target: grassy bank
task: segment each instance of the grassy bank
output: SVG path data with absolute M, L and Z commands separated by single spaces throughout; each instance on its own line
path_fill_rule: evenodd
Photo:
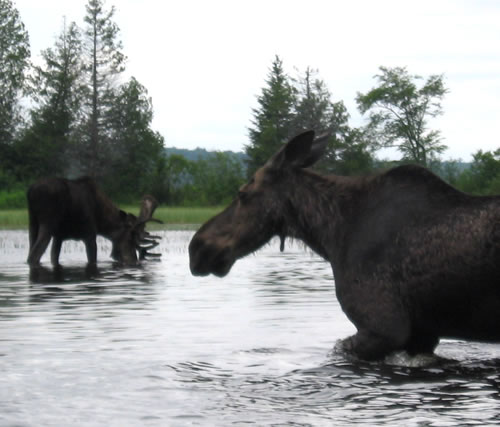
M 164 222 L 164 225 L 158 227 L 179 225 L 186 226 L 190 224 L 201 224 L 222 210 L 222 207 L 159 207 L 156 211 L 154 217 Z M 23 209 L 6 209 L 0 211 L 0 229 L 22 229 L 28 227 L 28 217 L 27 210 Z M 121 208 L 126 211 L 131 213 L 138 214 L 139 206 L 122 206 Z

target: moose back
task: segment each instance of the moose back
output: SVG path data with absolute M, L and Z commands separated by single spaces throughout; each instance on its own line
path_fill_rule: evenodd
M 68 239 L 83 240 L 86 247 L 87 258 L 90 265 L 95 264 L 97 260 L 96 235 L 102 235 L 112 242 L 112 258 L 124 264 L 135 264 L 138 259 L 151 255 L 148 250 L 158 245 L 157 238 L 144 230 L 147 221 L 159 221 L 152 218 L 158 202 L 151 196 L 143 196 L 139 217 L 118 209 L 106 195 L 102 192 L 91 178 L 86 177 L 74 180 L 59 178 L 49 178 L 40 180 L 29 188 L 27 193 L 29 216 L 29 238 L 30 244 L 28 263 L 32 266 L 37 266 L 52 237 L 51 261 L 54 266 L 58 266 L 62 242 Z
M 332 264 L 336 294 L 344 312 L 357 328 L 357 333 L 344 341 L 344 348 L 365 359 L 378 359 L 395 350 L 407 350 L 410 354 L 432 352 L 443 337 L 494 342 L 500 342 L 500 198 L 470 196 L 458 191 L 424 168 L 413 166 L 403 166 L 369 177 L 322 176 L 308 169 L 323 155 L 328 137 L 314 139 L 314 132 L 310 131 L 295 137 L 268 161 L 240 191 L 238 196 L 229 207 L 203 225 L 193 237 L 189 247 L 191 272 L 195 275 L 227 275 L 236 260 L 256 250 L 275 236 L 280 236 L 283 244 L 286 237 L 299 239 Z

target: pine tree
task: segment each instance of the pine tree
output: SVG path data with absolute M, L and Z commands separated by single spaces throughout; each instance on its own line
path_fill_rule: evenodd
M 368 144 L 363 132 L 351 128 L 348 123 L 349 115 L 343 101 L 333 102 L 331 94 L 325 82 L 318 77 L 318 71 L 308 67 L 302 76 L 294 81 L 297 94 L 294 119 L 294 132 L 298 133 L 308 129 L 313 129 L 318 134 L 329 133 L 330 137 L 325 155 L 316 167 L 324 172 L 346 175 L 367 172 L 372 168 L 373 158 Z
M 134 77 L 120 87 L 107 116 L 109 128 L 109 164 L 110 168 L 106 185 L 109 190 L 126 196 L 139 194 L 145 192 L 152 183 L 157 160 L 161 157 L 163 149 L 163 137 L 151 129 L 151 124 L 153 117 L 153 110 L 152 101 L 147 92 L 146 88 L 139 83 Z
M 293 131 L 293 110 L 295 99 L 294 90 L 288 77 L 283 70 L 282 60 L 277 55 L 269 72 L 266 84 L 258 98 L 259 107 L 253 110 L 253 126 L 249 130 L 250 143 L 244 148 L 248 157 L 248 174 L 252 175 L 256 169 L 263 165 L 271 155 L 275 153 L 283 143 L 287 141 L 292 135 Z
M 24 88 L 25 82 L 25 74 L 28 68 L 29 64 L 30 51 L 28 34 L 20 17 L 11 0 L 0 0 L 0 144 L 11 144 L 18 119 L 18 105 L 19 97 Z
M 11 0 L 0 0 L 0 187 L 5 188 L 12 186 L 17 179 L 16 175 L 18 162 L 13 144 L 19 124 L 23 122 L 20 110 L 20 98 L 25 88 L 25 74 L 29 66 L 30 49 L 28 35 L 18 13 Z
M 83 146 L 81 159 L 83 160 L 82 169 L 88 174 L 94 177 L 104 175 L 108 156 L 110 130 L 107 121 L 107 117 L 115 99 L 119 76 L 124 70 L 125 57 L 122 52 L 122 42 L 118 40 L 119 30 L 118 26 L 112 21 L 115 11 L 114 6 L 106 12 L 103 0 L 89 0 L 86 9 L 86 15 L 84 19 L 86 26 L 83 33 L 84 67 L 86 82 L 85 112 L 84 119 L 80 128 L 80 140 Z
M 308 67 L 302 76 L 294 80 L 294 86 L 297 93 L 296 98 L 294 122 L 294 131 L 297 133 L 309 129 L 313 129 L 318 133 L 332 132 L 336 128 L 345 123 L 337 123 L 337 116 L 334 116 L 334 110 L 336 106 L 331 102 L 331 95 L 325 83 L 317 77 L 318 72 Z M 347 117 L 342 117 L 343 122 L 347 120 Z
M 78 27 L 72 22 L 67 28 L 65 23 L 62 32 L 56 41 L 54 47 L 44 50 L 41 55 L 44 61 L 44 65 L 35 67 L 32 79 L 34 108 L 31 112 L 31 125 L 17 144 L 18 150 L 24 153 L 23 172 L 25 179 L 34 179 L 43 175 L 64 175 L 69 164 L 68 159 L 71 146 L 71 135 L 81 111 L 82 88 L 81 38 Z

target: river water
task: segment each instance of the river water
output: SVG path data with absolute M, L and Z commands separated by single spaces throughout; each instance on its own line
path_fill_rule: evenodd
M 0 231 L 0 426 L 316 426 L 415 426 L 500 425 L 500 345 L 445 340 L 436 351 L 445 360 L 421 361 L 397 354 L 382 363 L 357 362 L 335 350 L 335 342 L 355 332 L 336 300 L 330 265 L 297 244 L 288 245 L 282 254 L 277 239 L 255 254 L 237 262 L 226 279 L 191 277 L 187 249 L 193 231 L 160 231 L 162 260 L 148 262 L 137 268 L 119 268 L 109 261 L 110 245 L 105 239 L 99 239 L 99 273 L 90 279 L 85 272 L 85 249 L 80 242 L 65 242 L 60 260 L 65 267 L 59 276 L 51 272 L 47 253 L 41 261 L 47 268 L 30 275 L 26 262 L 28 241 L 26 231 Z

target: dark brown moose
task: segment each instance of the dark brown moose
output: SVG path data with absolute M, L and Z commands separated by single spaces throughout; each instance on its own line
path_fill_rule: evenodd
M 148 221 L 159 221 L 152 218 L 158 202 L 151 196 L 143 196 L 139 217 L 118 209 L 106 195 L 100 190 L 92 179 L 86 177 L 74 180 L 59 178 L 42 179 L 28 188 L 29 232 L 30 248 L 28 258 L 30 266 L 37 266 L 52 237 L 51 261 L 54 266 L 58 266 L 61 247 L 64 239 L 84 240 L 89 265 L 95 265 L 97 260 L 96 236 L 101 235 L 112 241 L 112 259 L 127 265 L 134 264 L 148 256 L 158 256 L 147 251 L 158 245 L 158 237 L 152 235 L 145 230 L 145 226 Z
M 203 225 L 194 236 L 189 247 L 191 272 L 195 275 L 226 275 L 236 260 L 258 249 L 274 236 L 289 237 L 301 240 L 331 264 L 335 281 L 336 294 L 344 312 L 357 328 L 357 334 L 343 341 L 343 347 L 362 359 L 378 359 L 395 350 L 405 350 L 411 354 L 433 352 L 441 337 L 492 342 L 500 342 L 500 197 L 481 197 L 467 195 L 455 189 L 424 168 L 413 166 L 401 166 L 371 177 L 322 176 L 306 168 L 314 164 L 324 152 L 326 138 L 314 139 L 314 133 L 309 131 L 294 138 L 269 160 L 240 191 L 238 196 L 229 207 Z

